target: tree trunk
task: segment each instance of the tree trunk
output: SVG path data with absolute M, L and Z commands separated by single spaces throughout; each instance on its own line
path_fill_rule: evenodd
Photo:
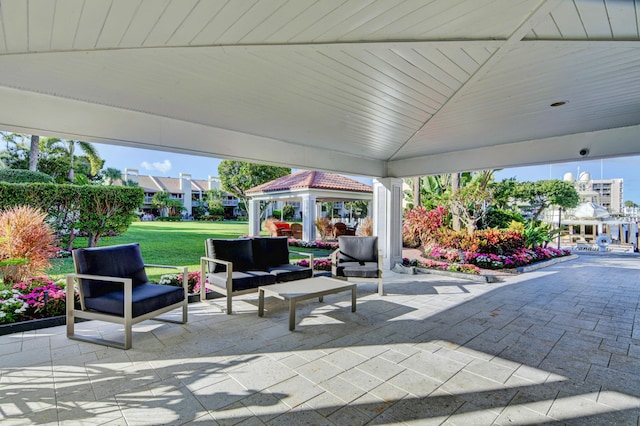
M 421 199 L 420 195 L 421 185 L 420 186 L 421 177 L 419 176 L 415 176 L 417 177 L 413 177 L 413 200 L 414 208 L 418 208 L 421 204 Z
M 452 227 L 454 231 L 461 231 L 461 226 L 460 213 L 458 207 L 456 203 L 452 203 Z M 453 199 L 459 188 L 460 180 L 460 174 L 456 172 L 457 173 L 452 173 L 451 178 L 451 193 Z
M 29 158 L 29 171 L 37 171 L 38 162 L 39 156 L 39 135 L 31 135 L 30 151 Z
M 68 179 L 72 184 L 74 181 L 74 157 L 75 145 L 75 141 L 71 140 L 69 142 L 70 166 L 70 169 L 68 173 Z

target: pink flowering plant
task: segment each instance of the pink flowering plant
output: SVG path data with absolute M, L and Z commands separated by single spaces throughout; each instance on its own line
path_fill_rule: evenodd
M 313 269 L 321 271 L 331 271 L 331 260 L 328 258 L 314 258 L 314 265 Z M 303 267 L 309 267 L 309 261 L 306 259 L 303 260 L 299 261 L 295 264 Z
M 47 318 L 65 314 L 66 300 L 65 284 L 63 282 L 57 283 L 46 276 L 37 276 L 28 278 L 13 285 L 11 289 L 0 290 L 0 324 L 10 323 L 29 320 Z
M 338 247 L 338 241 L 319 241 L 321 240 L 313 241 L 306 241 L 289 238 L 288 240 L 289 246 L 294 247 L 314 248 L 326 250 L 336 250 Z
M 198 271 L 188 272 L 187 280 L 188 282 L 188 294 L 200 294 L 200 278 L 201 274 L 199 270 Z M 183 274 L 165 274 L 160 277 L 159 284 L 163 285 L 182 286 Z

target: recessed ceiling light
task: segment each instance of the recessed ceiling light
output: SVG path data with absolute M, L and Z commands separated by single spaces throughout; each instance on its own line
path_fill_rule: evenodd
M 564 105 L 568 103 L 568 101 L 560 101 L 549 104 L 552 107 L 559 107 Z

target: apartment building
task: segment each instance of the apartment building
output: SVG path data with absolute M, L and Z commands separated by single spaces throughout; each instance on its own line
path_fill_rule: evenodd
M 205 192 L 212 189 L 221 189 L 221 185 L 219 177 L 209 176 L 207 180 L 192 179 L 191 174 L 181 172 L 178 178 L 144 175 L 140 175 L 138 169 L 125 169 L 123 176 L 123 181 L 131 181 L 137 183 L 139 187 L 143 188 L 145 195 L 141 210 L 146 213 L 153 213 L 155 209 L 152 205 L 152 199 L 155 194 L 159 192 L 166 192 L 170 194 L 171 198 L 181 201 L 188 214 L 193 215 L 193 211 L 194 207 L 204 206 Z M 237 198 L 229 193 L 222 201 L 225 210 L 224 214 L 226 218 L 232 218 L 239 214 L 238 208 L 239 202 Z

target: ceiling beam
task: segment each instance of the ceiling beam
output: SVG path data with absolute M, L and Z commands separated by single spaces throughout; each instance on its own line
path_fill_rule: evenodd
M 386 168 L 383 161 L 326 150 L 321 147 L 306 146 L 279 140 L 132 111 L 4 87 L 0 87 L 0 129 L 16 132 L 79 140 L 216 158 L 237 160 L 296 168 L 320 170 L 367 176 L 384 176 Z
M 636 155 L 640 155 L 640 125 L 618 128 L 505 144 L 407 159 L 388 162 L 388 175 L 392 177 L 406 177 L 488 169 L 494 169 L 605 158 Z M 582 156 L 580 152 L 584 149 L 588 150 L 588 154 Z

